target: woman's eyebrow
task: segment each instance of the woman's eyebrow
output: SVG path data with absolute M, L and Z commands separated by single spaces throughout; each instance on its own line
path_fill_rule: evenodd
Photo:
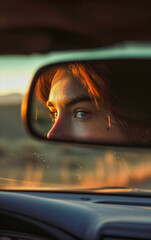
M 66 105 L 67 106 L 71 106 L 77 103 L 84 101 L 91 101 L 92 103 L 92 98 L 91 100 L 90 96 L 78 96 L 80 97 L 76 97 L 72 99 L 67 100 Z
M 92 103 L 92 99 L 88 96 L 78 96 L 80 97 L 71 98 L 73 99 L 68 99 L 65 104 L 67 106 L 71 106 L 77 103 L 84 101 L 91 101 Z M 47 101 L 46 105 L 49 107 L 53 107 L 54 105 L 51 101 Z

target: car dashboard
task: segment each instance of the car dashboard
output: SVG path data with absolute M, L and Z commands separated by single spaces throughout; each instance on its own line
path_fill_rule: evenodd
M 131 196 L 107 194 L 71 193 L 43 192 L 24 192 L 0 191 L 0 239 L 3 240 L 31 240 L 60 239 L 58 240 L 67 239 L 86 239 L 101 240 L 130 239 L 151 239 L 151 198 L 138 196 L 137 197 Z

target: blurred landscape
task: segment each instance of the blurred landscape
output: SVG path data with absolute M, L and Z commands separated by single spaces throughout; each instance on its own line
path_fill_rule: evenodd
M 13 94 L 0 95 L 0 106 L 3 105 L 9 105 L 7 106 L 14 105 L 20 105 L 22 101 L 23 95 L 18 93 L 11 93 Z
M 61 144 L 50 144 L 34 140 L 26 133 L 22 124 L 20 114 L 21 103 L 22 95 L 18 94 L 13 94 L 5 96 L 0 96 L 0 189 L 36 189 L 40 188 L 47 189 L 64 189 L 85 188 L 98 188 L 112 186 L 125 186 L 132 187 L 151 188 L 151 151 L 135 150 L 116 149 L 99 147 L 70 146 Z

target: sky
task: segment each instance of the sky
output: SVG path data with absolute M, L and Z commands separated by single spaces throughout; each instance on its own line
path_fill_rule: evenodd
M 1 55 L 0 58 L 0 95 L 4 95 L 12 93 L 18 93 L 25 94 L 34 75 L 38 69 L 45 65 L 52 63 L 56 63 L 62 59 L 63 62 L 67 56 L 68 60 L 68 56 L 67 52 L 60 52 L 62 53 L 56 52 L 49 52 L 51 53 L 43 54 L 19 55 Z
M 18 93 L 25 94 L 28 88 L 34 74 L 38 69 L 40 65 L 39 64 L 41 56 L 39 55 L 33 54 L 33 55 L 7 56 L 0 56 L 0 95 L 3 95 L 13 93 Z
M 20 72 L 14 71 L 11 71 L 7 72 L 3 72 L 0 77 L 0 95 L 3 95 L 11 93 L 19 93 L 24 94 L 24 93 L 27 89 L 27 85 L 29 85 L 30 73 L 28 70 L 27 72 L 21 71 Z

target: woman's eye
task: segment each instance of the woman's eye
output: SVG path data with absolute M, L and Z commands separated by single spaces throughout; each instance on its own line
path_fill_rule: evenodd
M 90 117 L 90 113 L 86 111 L 84 111 L 78 110 L 80 111 L 76 111 L 74 115 L 74 118 L 81 119 L 86 119 Z

